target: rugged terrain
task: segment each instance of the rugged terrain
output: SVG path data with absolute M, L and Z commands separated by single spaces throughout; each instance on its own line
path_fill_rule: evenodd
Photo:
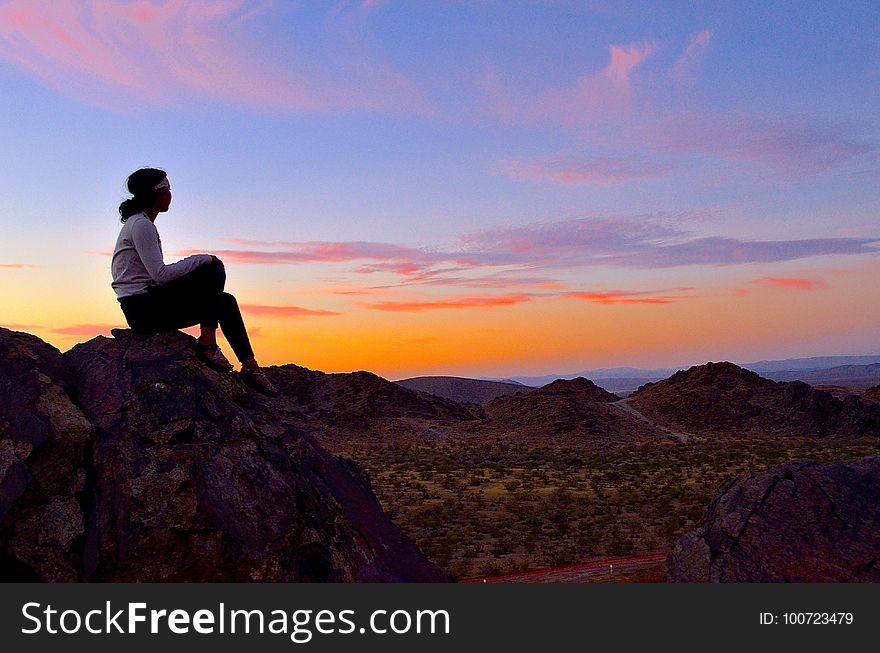
M 753 435 L 854 437 L 880 434 L 880 410 L 854 396 L 841 399 L 799 381 L 775 382 L 732 364 L 724 362 L 707 364 L 680 371 L 663 381 L 647 384 L 628 398 L 629 403 L 646 416 L 666 426 L 687 432 L 735 437 Z
M 235 375 L 207 370 L 193 358 L 192 339 L 178 332 L 143 338 L 123 330 L 111 338 L 98 337 L 63 354 L 33 336 L 0 329 L 0 424 L 0 567 L 5 578 L 63 580 L 425 580 L 507 573 L 666 550 L 697 527 L 720 488 L 744 475 L 767 472 L 793 459 L 844 461 L 880 454 L 877 410 L 870 394 L 841 400 L 801 383 L 775 383 L 730 364 L 709 364 L 681 372 L 622 400 L 586 379 L 559 380 L 529 392 L 464 404 L 392 383 L 372 373 L 328 374 L 291 364 L 266 369 L 282 396 L 268 399 L 245 387 Z M 661 580 L 666 569 L 654 569 L 639 578 Z
M 278 417 L 274 403 L 248 389 L 233 375 L 209 371 L 194 358 L 193 339 L 177 331 L 148 337 L 117 330 L 114 338 L 98 337 L 63 354 L 34 337 L 0 328 L 0 391 L 6 399 L 0 410 L 0 574 L 7 579 L 63 581 L 438 581 L 446 578 L 385 515 L 356 464 L 328 453 L 308 432 Z

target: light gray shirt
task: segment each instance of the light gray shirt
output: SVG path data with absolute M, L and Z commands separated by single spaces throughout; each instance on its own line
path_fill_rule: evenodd
M 210 254 L 200 254 L 192 255 L 169 265 L 165 265 L 158 230 L 144 212 L 130 216 L 123 225 L 116 243 L 111 262 L 111 269 L 113 280 L 111 285 L 119 298 L 145 293 L 148 287 L 154 285 L 161 285 L 185 275 L 200 265 L 212 261 Z

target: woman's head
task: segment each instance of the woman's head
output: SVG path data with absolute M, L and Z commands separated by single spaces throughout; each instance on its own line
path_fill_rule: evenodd
M 171 195 L 166 173 L 162 170 L 153 168 L 144 168 L 136 171 L 127 178 L 127 189 L 134 196 L 122 202 L 119 207 L 121 221 L 125 222 L 130 216 L 153 207 L 158 208 L 159 212 L 166 211 L 170 205 Z

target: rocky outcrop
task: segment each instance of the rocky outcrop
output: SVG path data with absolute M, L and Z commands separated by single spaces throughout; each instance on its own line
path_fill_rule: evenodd
M 423 392 L 406 388 L 367 371 L 329 374 L 295 365 L 288 364 L 273 368 L 273 382 L 289 397 L 296 397 L 296 403 L 283 404 L 283 409 L 289 411 L 291 419 L 300 419 L 316 428 L 344 429 L 350 433 L 373 429 L 386 420 L 399 418 L 450 421 L 471 421 L 476 416 L 458 402 Z
M 880 436 L 880 408 L 863 403 L 857 396 L 850 396 L 843 400 L 801 382 L 776 382 L 727 362 L 706 364 L 678 372 L 666 380 L 644 385 L 628 399 L 631 405 L 654 421 L 667 427 L 693 433 L 722 434 L 729 438 L 744 435 L 805 436 Z
M 880 455 L 845 462 L 826 462 L 795 460 L 765 472 L 748 474 L 724 484 L 695 530 L 687 534 L 676 543 L 668 558 L 668 580 L 674 582 L 880 582 Z
M 3 468 L 0 521 L 0 576 L 50 580 L 139 581 L 441 581 L 447 579 L 384 514 L 355 463 L 330 454 L 301 426 L 285 419 L 280 407 L 294 398 L 267 398 L 246 387 L 235 375 L 210 371 L 195 360 L 192 337 L 176 332 L 141 337 L 123 329 L 80 345 L 63 355 L 37 339 L 2 330 L 0 334 L 0 352 L 14 351 L 17 358 L 4 355 L 0 373 L 5 388 L 23 387 L 12 403 L 3 401 L 0 463 Z
M 92 431 L 90 424 L 78 407 L 73 404 L 68 393 L 73 388 L 73 379 L 58 350 L 31 335 L 0 328 L 0 478 L 0 574 L 10 580 L 35 580 L 41 578 L 72 582 L 78 578 L 85 519 L 80 502 L 86 487 L 86 454 Z

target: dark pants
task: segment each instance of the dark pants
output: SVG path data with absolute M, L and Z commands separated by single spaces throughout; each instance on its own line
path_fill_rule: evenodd
M 146 293 L 120 298 L 120 305 L 130 327 L 136 332 L 149 333 L 180 329 L 198 324 L 204 328 L 215 328 L 219 325 L 239 361 L 246 361 L 254 356 L 237 301 L 234 296 L 224 291 L 226 275 L 223 263 L 216 261 L 201 265 L 185 275 L 163 285 L 150 286 Z

